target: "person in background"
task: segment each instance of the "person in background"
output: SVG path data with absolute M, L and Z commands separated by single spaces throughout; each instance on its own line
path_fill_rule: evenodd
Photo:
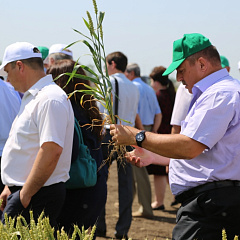
M 106 202 L 107 194 L 107 186 L 106 184 L 108 172 L 106 165 L 100 168 L 103 160 L 101 145 L 102 136 L 101 134 L 102 128 L 101 124 L 102 118 L 99 112 L 95 101 L 92 96 L 81 92 L 76 92 L 70 99 L 73 109 L 75 117 L 78 121 L 82 131 L 84 142 L 90 151 L 91 155 L 96 161 L 98 170 L 97 175 L 97 182 L 95 186 L 86 188 L 76 189 L 67 189 L 65 202 L 58 220 L 60 227 L 64 225 L 64 230 L 68 233 L 72 233 L 74 229 L 73 223 L 86 229 L 93 226 L 97 223 L 97 220 Z M 90 85 L 89 81 L 73 77 L 69 83 L 68 82 L 69 76 L 64 75 L 55 81 L 68 95 L 76 90 L 88 90 L 83 84 Z M 54 79 L 61 74 L 68 72 L 72 72 L 76 63 L 74 61 L 65 59 L 66 60 L 59 60 L 52 64 L 48 70 L 47 73 L 52 75 Z M 72 162 L 76 161 L 78 150 L 78 140 L 76 132 L 74 134 L 72 156 Z M 76 74 L 86 75 L 83 69 L 79 67 Z
M 57 224 L 57 218 L 63 205 L 65 198 L 65 186 L 64 182 L 68 180 L 71 161 L 71 151 L 73 138 L 74 122 L 74 117 L 71 104 L 67 97 L 66 93 L 58 86 L 54 83 L 51 75 L 46 75 L 44 71 L 43 64 L 42 55 L 37 47 L 27 42 L 17 42 L 8 46 L 5 50 L 2 64 L 0 67 L 0 75 L 4 74 L 12 85 L 16 91 L 24 92 L 19 112 L 13 124 L 6 143 L 3 150 L 1 162 L 1 175 L 3 183 L 6 186 L 0 196 L 3 201 L 1 208 L 4 216 L 6 212 L 8 216 L 13 218 L 21 214 L 29 224 L 30 219 L 29 210 L 32 209 L 35 222 L 44 209 L 45 215 L 49 217 L 51 226 L 55 227 Z M 2 217 L 2 222 L 4 223 L 4 217 Z
M 180 133 L 181 129 L 181 123 L 185 118 L 187 115 L 189 109 L 190 103 L 192 99 L 193 95 L 190 93 L 189 92 L 181 82 L 177 90 L 172 115 L 170 124 L 172 125 L 172 129 L 171 132 L 172 134 L 176 134 Z
M 49 48 L 49 52 L 47 57 L 45 58 L 44 63 L 47 69 L 49 67 L 56 61 L 64 59 L 68 59 L 73 60 L 73 54 L 70 48 L 65 48 L 68 46 L 65 44 L 54 44 Z
M 43 61 L 46 59 L 49 53 L 49 49 L 47 47 L 43 46 L 38 46 L 39 51 L 42 53 L 42 57 Z M 47 67 L 49 65 L 45 64 L 44 64 L 44 70 L 46 73 Z
M 229 73 L 230 71 L 230 65 L 228 60 L 225 56 L 221 55 L 220 57 L 222 68 L 226 68 Z
M 182 82 L 193 96 L 187 116 L 181 125 L 181 134 L 156 134 L 148 132 L 141 134 L 138 129 L 127 126 L 111 125 L 110 132 L 113 140 L 118 144 L 136 145 L 136 141 L 141 141 L 142 147 L 159 155 L 171 158 L 169 172 L 170 187 L 177 200 L 182 204 L 177 213 L 177 223 L 173 230 L 172 238 L 181 240 L 200 239 L 206 240 L 221 239 L 223 227 L 229 239 L 233 239 L 235 235 L 240 235 L 240 171 L 239 164 L 240 152 L 235 150 L 240 148 L 240 141 L 239 137 L 240 131 L 240 84 L 239 80 L 232 78 L 226 69 L 222 68 L 219 54 L 216 48 L 212 44 L 209 39 L 198 33 L 184 34 L 183 38 L 176 40 L 173 44 L 173 62 L 162 75 L 167 75 L 177 69 L 177 80 Z M 161 161 L 157 157 L 144 159 L 144 155 L 133 155 L 137 151 L 128 153 L 126 157 L 135 165 L 142 166 Z
M 122 124 L 127 125 L 134 126 L 136 118 L 139 99 L 139 92 L 137 87 L 124 75 L 127 65 L 128 58 L 121 52 L 114 52 L 107 55 L 106 59 L 107 65 L 107 69 L 110 79 L 112 86 L 113 99 L 114 115 L 116 114 L 116 109 L 118 112 L 118 116 L 123 119 L 129 122 L 122 121 Z M 127 235 L 131 225 L 132 219 L 132 203 L 133 199 L 132 176 L 132 168 L 131 164 L 127 162 L 124 157 L 121 161 L 116 157 L 119 157 L 115 153 L 110 161 L 110 165 L 114 159 L 117 160 L 118 180 L 119 206 L 119 217 L 116 226 L 115 238 L 120 239 L 128 239 Z M 106 134 L 104 138 L 102 147 L 104 160 L 107 160 L 112 149 L 112 145 L 109 145 L 111 138 L 110 134 L 109 125 L 106 125 Z M 97 224 L 97 228 L 96 235 L 102 237 L 106 236 L 105 207 L 100 217 Z M 108 114 L 105 108 L 101 104 L 99 108 L 101 113 Z M 116 98 L 116 91 L 118 85 L 118 93 Z M 119 118 L 115 120 L 119 123 Z M 118 102 L 118 108 L 115 107 Z M 129 149 L 128 145 L 127 147 L 128 151 Z
M 172 113 L 175 97 L 175 90 L 173 84 L 171 80 L 169 80 L 168 76 L 162 76 L 162 75 L 166 69 L 162 66 L 158 66 L 153 69 L 150 75 L 151 83 L 152 88 L 155 90 L 158 102 L 162 112 L 162 119 L 161 124 L 158 129 L 156 133 L 167 134 L 171 133 L 171 128 L 170 121 Z M 152 204 L 153 210 L 165 210 L 164 202 L 165 192 L 168 181 L 168 175 L 166 170 L 166 166 L 152 165 L 146 166 L 149 174 L 154 176 L 154 180 L 155 200 Z
M 1 163 L 2 152 L 5 144 L 9 135 L 10 130 L 13 122 L 20 109 L 21 99 L 17 91 L 15 91 L 13 87 L 9 83 L 5 82 L 2 80 L 0 80 L 0 110 L 1 108 L 0 115 L 1 113 L 0 122 L 0 161 Z M 0 193 L 2 192 L 4 188 L 4 183 L 3 185 L 2 181 L 0 177 Z
M 135 84 L 138 88 L 140 94 L 140 98 L 138 108 L 138 114 L 140 118 L 140 124 L 137 120 L 135 123 L 135 127 L 141 130 L 145 130 L 155 132 L 157 132 L 161 122 L 162 116 L 160 108 L 154 90 L 140 78 L 140 69 L 138 65 L 133 63 L 128 65 L 125 72 L 125 76 Z M 137 211 L 132 213 L 132 217 L 138 217 L 153 218 L 153 213 L 151 205 L 151 199 L 152 195 L 151 191 L 151 187 L 147 170 L 146 168 L 137 168 L 136 166 L 132 166 L 133 172 L 133 182 L 134 196 L 137 191 L 138 197 L 138 201 L 141 207 Z

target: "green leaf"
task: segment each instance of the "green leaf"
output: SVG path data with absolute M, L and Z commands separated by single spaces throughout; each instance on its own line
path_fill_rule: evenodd
M 94 78 L 84 75 L 75 73 L 73 76 L 74 77 L 82 79 L 91 81 L 92 82 L 98 84 L 102 84 L 98 81 L 100 80 L 97 80 Z M 59 79 L 59 76 L 64 75 L 70 76 L 71 78 L 72 74 L 73 73 L 65 73 L 58 76 Z
M 79 40 L 81 41 L 88 47 L 92 54 L 93 55 L 95 55 L 95 52 L 93 48 L 89 43 L 88 41 L 84 40 Z
M 89 37 L 85 35 L 79 31 L 75 29 L 73 29 L 73 30 L 83 36 L 91 41 L 93 40 Z M 77 41 L 74 43 L 78 42 L 80 41 Z
M 92 74 L 98 78 L 98 75 L 91 69 L 87 66 L 83 65 L 81 65 L 81 69 L 82 68 Z
M 105 15 L 105 12 L 102 12 L 100 11 L 98 19 L 98 28 L 101 26 Z
M 94 37 L 98 42 L 99 39 L 96 34 L 96 33 L 91 31 L 90 28 L 89 23 L 87 22 L 88 21 L 83 18 L 84 22 L 87 27 L 89 31 Z
M 87 23 L 87 19 L 86 21 L 84 17 L 83 19 L 85 24 L 89 31 L 90 31 L 90 27 L 88 21 Z

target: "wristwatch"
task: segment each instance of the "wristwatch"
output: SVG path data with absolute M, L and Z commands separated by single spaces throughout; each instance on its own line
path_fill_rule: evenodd
M 142 147 L 142 142 L 143 142 L 145 138 L 145 134 L 146 130 L 143 130 L 139 132 L 136 134 L 136 142 L 139 147 Z

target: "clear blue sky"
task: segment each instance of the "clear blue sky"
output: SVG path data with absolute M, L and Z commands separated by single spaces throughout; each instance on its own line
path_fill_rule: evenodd
M 231 69 L 230 73 L 235 77 L 240 79 L 240 74 L 237 68 L 237 63 L 240 59 L 240 16 L 239 12 L 240 6 L 240 0 L 234 0 L 226 1 L 220 0 L 203 0 L 199 1 L 185 0 L 123 0 L 119 1 L 113 0 L 97 0 L 98 8 L 106 13 L 103 25 L 105 48 L 107 54 L 114 51 L 121 51 L 127 55 L 129 62 L 135 62 L 139 64 L 143 75 L 149 75 L 152 69 L 156 66 L 162 65 L 166 67 L 171 63 L 172 55 L 172 47 L 173 41 L 182 37 L 184 33 L 190 33 L 197 32 L 202 34 L 209 38 L 212 44 L 216 46 L 220 53 L 228 58 L 230 63 Z M 66 1 L 58 0 L 43 0 L 39 1 L 31 0 L 14 1 L 6 0 L 0 0 L 1 13 L 0 14 L 1 31 L 0 40 L 0 60 L 3 56 L 4 50 L 8 45 L 17 41 L 27 41 L 37 46 L 41 45 L 49 47 L 55 43 L 64 43 L 68 44 L 83 38 L 78 34 L 71 30 L 74 28 L 82 32 L 87 33 L 82 18 L 87 18 L 86 13 L 87 9 L 93 16 L 93 6 L 91 0 L 70 0 Z M 81 57 L 80 63 L 87 64 L 91 62 L 90 58 L 83 55 L 88 53 L 88 49 L 81 44 L 78 44 L 72 47 L 75 60 Z M 175 73 L 171 76 L 175 78 Z

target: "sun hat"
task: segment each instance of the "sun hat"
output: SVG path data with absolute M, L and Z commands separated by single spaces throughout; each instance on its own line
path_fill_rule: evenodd
M 171 73 L 180 66 L 183 61 L 188 57 L 212 45 L 209 39 L 198 33 L 193 33 L 189 34 L 184 34 L 183 38 L 174 41 L 173 46 L 173 60 L 169 67 L 166 70 L 162 75 L 165 76 L 170 74 Z
M 2 63 L 0 67 L 0 75 L 3 76 L 7 76 L 7 74 L 4 70 L 4 68 L 7 64 L 18 60 L 22 60 L 32 58 L 42 58 L 42 54 L 39 52 L 34 52 L 34 48 L 38 48 L 36 47 L 30 43 L 26 42 L 17 42 L 8 46 L 5 50 Z
M 42 58 L 43 60 L 48 56 L 49 50 L 47 47 L 43 46 L 38 46 L 39 51 L 42 53 Z
M 72 57 L 73 57 L 73 54 L 72 52 L 69 48 L 65 48 L 68 46 L 65 44 L 54 44 L 49 48 L 49 52 L 48 56 L 44 61 L 44 63 L 48 64 L 49 56 L 54 53 L 63 53 Z
M 221 55 L 220 57 L 222 68 L 229 67 L 229 63 L 228 59 L 224 56 Z
M 72 52 L 69 48 L 65 48 L 68 46 L 65 44 L 53 44 L 49 49 L 49 55 L 53 53 L 62 53 L 66 54 L 70 56 L 73 56 Z

